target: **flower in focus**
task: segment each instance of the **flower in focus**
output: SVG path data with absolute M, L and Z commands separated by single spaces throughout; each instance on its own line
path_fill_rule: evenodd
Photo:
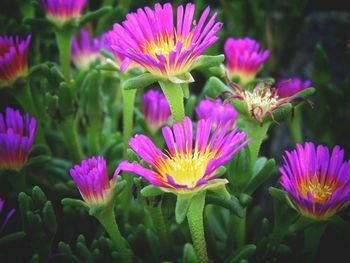
M 29 116 L 27 112 L 24 119 L 18 110 L 15 110 L 11 108 L 7 108 L 5 116 L 0 112 L 0 168 L 15 170 L 19 171 L 26 163 L 34 142 L 36 126 L 37 122 L 35 118 Z
M 5 217 L 4 221 L 0 224 L 0 234 L 3 231 L 7 223 L 13 215 L 15 213 L 15 209 L 13 207 L 7 214 Z M 4 206 L 5 202 L 4 200 L 0 198 L 0 215 L 1 217 Z
M 88 29 L 81 29 L 79 35 L 73 37 L 72 46 L 72 60 L 74 64 L 78 69 L 85 70 L 89 69 L 90 65 L 99 57 L 100 57 L 100 53 L 99 53 L 101 46 L 100 40 L 97 38 L 92 38 L 89 34 Z
M 55 23 L 59 25 L 61 25 L 68 21 L 78 18 L 79 18 L 86 3 L 86 0 L 41 0 L 41 3 L 45 10 L 49 19 L 53 21 Z
M 290 152 L 286 151 L 284 158 L 284 166 L 279 168 L 282 175 L 281 184 L 291 197 L 300 213 L 305 216 L 315 219 L 324 219 L 332 216 L 350 201 L 350 161 L 344 161 L 344 151 L 338 146 L 334 147 L 331 156 L 328 147 L 320 145 L 316 148 L 314 144 L 309 142 L 304 145 L 298 144 L 295 150 Z
M 269 85 L 262 83 L 258 83 L 252 92 L 238 86 L 233 83 L 230 83 L 231 87 L 233 88 L 235 93 L 232 95 L 230 99 L 233 98 L 242 100 L 246 105 L 249 112 L 254 119 L 259 123 L 263 123 L 264 119 L 267 115 L 273 116 L 273 111 L 288 103 L 289 103 L 298 99 L 289 97 L 283 98 L 279 98 L 277 94 L 277 90 Z
M 214 100 L 210 99 L 206 99 L 201 101 L 196 109 L 195 109 L 198 119 L 209 119 L 212 121 L 213 129 L 219 126 L 223 126 L 229 123 L 230 129 L 233 129 L 235 125 L 235 122 L 238 116 L 238 113 L 234 107 L 230 104 L 224 104 L 220 98 Z
M 189 72 L 191 66 L 201 54 L 206 49 L 218 40 L 216 34 L 222 26 L 222 23 L 216 22 L 217 12 L 206 22 L 211 8 L 207 7 L 200 18 L 197 24 L 193 27 L 194 21 L 195 5 L 189 2 L 185 8 L 181 5 L 177 8 L 177 18 L 174 22 L 173 6 L 169 3 L 162 5 L 157 3 L 152 11 L 151 7 L 139 8 L 137 12 L 128 14 L 125 21 L 120 24 L 115 24 L 111 35 L 113 39 L 111 48 L 126 58 L 121 65 L 121 70 L 124 71 L 128 66 L 131 61 L 136 62 L 151 73 L 158 76 L 171 79 L 176 76 L 182 75 Z
M 28 71 L 28 66 L 27 62 L 28 52 L 31 36 L 29 35 L 25 40 L 21 40 L 19 37 L 7 36 L 0 36 L 0 84 L 9 85 L 15 82 L 18 78 L 26 76 Z
M 156 90 L 150 90 L 145 93 L 143 98 L 144 108 L 144 115 L 149 129 L 152 133 L 156 133 L 160 128 L 169 122 L 171 114 L 170 108 L 168 103 L 163 93 Z
M 81 165 L 76 165 L 70 170 L 70 174 L 77 186 L 82 196 L 86 203 L 90 206 L 94 206 L 108 203 L 112 199 L 115 180 L 109 180 L 106 163 L 105 159 L 101 156 L 97 157 L 93 157 L 82 161 Z
M 133 172 L 143 177 L 152 184 L 159 187 L 165 191 L 179 193 L 202 190 L 223 185 L 227 182 L 226 179 L 215 179 L 217 176 L 216 170 L 227 162 L 243 147 L 248 144 L 250 140 L 245 140 L 246 132 L 238 132 L 238 128 L 228 133 L 230 125 L 218 128 L 211 134 L 212 124 L 210 120 L 199 120 L 197 127 L 195 142 L 193 146 L 193 133 L 192 122 L 190 118 L 185 117 L 183 124 L 180 122 L 174 124 L 172 130 L 168 127 L 164 127 L 162 130 L 167 148 L 166 154 L 156 147 L 154 143 L 146 136 L 142 135 L 137 135 L 130 140 L 130 147 L 155 170 L 145 168 L 137 163 L 122 162 L 116 170 L 116 175 L 121 171 Z
M 236 39 L 232 38 L 228 38 L 225 43 L 224 48 L 225 55 L 227 63 L 227 72 L 228 76 L 231 81 L 233 77 L 239 77 L 240 83 L 245 84 L 253 80 L 256 74 L 264 62 L 269 56 L 269 50 L 262 50 L 258 42 L 250 38 L 240 38 Z
M 312 83 L 311 80 L 302 81 L 301 79 L 297 78 L 293 78 L 289 79 L 283 79 L 278 81 L 276 85 L 277 93 L 278 96 L 282 98 L 289 97 L 290 97 L 301 91 L 310 87 Z

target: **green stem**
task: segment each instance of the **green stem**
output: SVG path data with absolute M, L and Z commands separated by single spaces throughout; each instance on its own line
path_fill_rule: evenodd
M 87 141 L 88 151 L 90 156 L 95 156 L 99 153 L 99 149 L 100 141 L 99 143 L 100 137 L 100 129 L 99 125 L 94 125 L 94 123 L 93 123 L 87 127 Z
M 96 217 L 104 228 L 111 238 L 121 258 L 121 262 L 132 262 L 131 255 L 128 250 L 126 244 L 126 240 L 122 237 L 115 219 L 114 207 L 110 206 L 103 209 L 100 213 L 96 213 L 95 217 Z
M 136 93 L 136 90 L 124 90 L 122 87 L 123 95 L 123 136 L 124 150 L 123 154 L 124 158 L 126 158 L 127 150 L 129 146 L 129 141 L 132 136 L 133 128 L 133 121 L 134 105 Z
M 245 130 L 248 134 L 249 138 L 251 138 L 251 142 L 248 145 L 250 152 L 250 159 L 252 167 L 254 168 L 256 161 L 258 157 L 259 153 L 263 140 L 264 140 L 268 130 L 271 123 L 267 123 L 261 124 L 257 122 L 251 121 L 246 121 L 245 124 Z
M 301 143 L 303 142 L 302 125 L 302 114 L 300 106 L 295 109 L 293 120 L 289 120 L 289 128 L 293 139 L 295 143 Z
M 236 232 L 235 234 L 238 247 L 239 248 L 240 248 L 245 244 L 246 238 L 246 208 L 244 208 L 243 218 L 240 218 L 236 216 L 232 219 L 234 219 L 234 221 Z
M 304 230 L 305 237 L 304 237 L 306 256 L 306 261 L 304 262 L 311 262 L 309 263 L 315 262 L 318 250 L 322 235 L 323 235 L 327 225 L 325 222 L 319 222 L 321 223 L 316 223 L 312 225 Z
M 61 67 L 62 72 L 64 77 L 67 82 L 70 82 L 71 78 L 71 54 L 72 40 L 74 32 L 75 31 L 69 28 L 58 28 L 60 29 L 56 29 L 55 34 L 56 32 L 56 38 L 59 51 L 59 59 Z
M 182 88 L 180 84 L 176 84 L 169 81 L 159 81 L 160 87 L 161 85 L 162 90 L 165 95 L 170 106 L 171 111 L 174 122 L 181 122 L 183 121 L 185 116 L 184 103 L 184 94 Z
M 207 253 L 206 242 L 204 233 L 203 216 L 203 211 L 205 203 L 205 191 L 203 191 L 194 196 L 191 202 L 187 215 L 188 222 L 193 243 L 195 249 L 200 263 L 208 263 L 208 257 Z
M 81 160 L 84 159 L 84 156 L 77 132 L 76 127 L 76 120 L 73 118 L 69 118 L 65 120 L 60 124 L 60 127 L 64 135 L 65 140 L 67 149 L 69 149 L 71 153 L 74 162 L 79 164 Z

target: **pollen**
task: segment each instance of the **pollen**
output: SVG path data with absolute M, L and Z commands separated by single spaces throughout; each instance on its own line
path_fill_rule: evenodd
M 313 200 L 318 203 L 323 203 L 323 204 L 329 201 L 332 196 L 333 193 L 336 188 L 336 185 L 332 184 L 323 183 L 319 181 L 317 177 L 315 177 L 311 180 L 303 183 L 301 187 L 301 191 L 302 195 L 306 198 L 308 198 L 309 193 L 311 193 Z

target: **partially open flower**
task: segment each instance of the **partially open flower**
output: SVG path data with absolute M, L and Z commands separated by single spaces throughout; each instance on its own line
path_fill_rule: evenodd
M 116 175 L 122 171 L 133 172 L 143 177 L 152 184 L 159 187 L 165 191 L 177 194 L 182 193 L 198 191 L 227 184 L 227 179 L 216 179 L 217 175 L 217 169 L 232 159 L 235 153 L 249 143 L 250 139 L 246 140 L 246 132 L 238 132 L 238 128 L 228 133 L 230 125 L 216 128 L 211 135 L 212 124 L 210 120 L 199 120 L 196 133 L 195 143 L 193 145 L 193 133 L 192 122 L 190 118 L 185 117 L 184 123 L 174 123 L 172 131 L 168 126 L 162 129 L 164 138 L 168 149 L 166 154 L 156 147 L 154 143 L 146 136 L 142 135 L 137 135 L 130 140 L 130 147 L 155 170 L 152 170 L 144 167 L 137 163 L 122 162 L 116 170 Z
M 288 192 L 291 197 L 293 202 L 301 214 L 307 217 L 315 219 L 326 219 L 332 216 L 350 201 L 350 161 L 344 161 L 344 151 L 338 146 L 334 147 L 331 156 L 328 147 L 320 145 L 316 148 L 314 144 L 309 142 L 304 145 L 298 144 L 295 150 L 285 153 L 284 160 L 284 166 L 280 167 L 280 172 L 282 173 L 281 182 L 284 189 Z
M 27 63 L 28 52 L 31 36 L 30 35 L 24 40 L 22 40 L 18 37 L 8 36 L 0 36 L 0 84 L 6 85 L 10 85 L 15 82 L 18 78 L 26 76 L 28 72 L 28 61 Z
M 147 125 L 149 129 L 152 133 L 156 133 L 160 128 L 168 123 L 170 119 L 171 115 L 170 108 L 168 103 L 163 93 L 156 90 L 148 90 L 144 95 L 143 99 L 144 103 L 143 102 L 144 108 L 144 114 Z
M 74 64 L 77 68 L 81 70 L 85 70 L 89 69 L 91 64 L 96 61 L 97 58 L 100 57 L 100 53 L 101 44 L 99 38 L 92 38 L 89 33 L 87 29 L 81 29 L 78 35 L 73 37 L 72 48 L 72 60 Z
M 232 38 L 228 38 L 225 43 L 224 47 L 226 60 L 227 74 L 231 81 L 234 77 L 238 77 L 241 84 L 245 84 L 253 80 L 256 74 L 259 70 L 261 66 L 269 56 L 269 50 L 262 50 L 258 42 L 250 38 L 240 38 L 236 39 Z
M 2 168 L 19 171 L 26 163 L 34 142 L 36 126 L 37 123 L 35 118 L 29 116 L 27 112 L 24 119 L 18 110 L 15 110 L 11 108 L 7 108 L 5 117 L 1 112 L 0 115 L 0 168 Z
M 227 124 L 229 124 L 231 130 L 235 127 L 235 122 L 238 116 L 238 113 L 234 107 L 230 104 L 224 104 L 220 98 L 215 100 L 209 99 L 202 100 L 199 104 L 195 109 L 198 119 L 209 119 L 212 121 L 213 129 L 219 126 L 223 127 Z
M 137 12 L 128 14 L 125 21 L 120 24 L 114 24 L 114 28 L 111 35 L 114 39 L 111 48 L 126 58 L 123 62 L 121 66 L 122 71 L 126 70 L 131 61 L 134 61 L 154 75 L 169 79 L 189 72 L 191 66 L 202 53 L 206 49 L 218 40 L 216 34 L 223 24 L 215 22 L 217 16 L 217 12 L 206 22 L 210 12 L 210 7 L 206 8 L 199 20 L 197 24 L 193 27 L 194 21 L 195 5 L 189 2 L 185 8 L 181 5 L 177 8 L 176 20 L 174 22 L 173 6 L 169 3 L 162 5 L 157 3 L 153 10 L 149 7 L 139 8 Z
M 57 25 L 61 25 L 68 21 L 73 20 L 77 18 L 79 18 L 86 3 L 86 0 L 41 0 L 41 3 L 45 10 L 47 14 L 47 17 Z
M 14 208 L 10 209 L 10 211 L 5 215 L 3 215 L 3 210 L 5 202 L 4 200 L 0 198 L 0 216 L 3 217 L 3 221 L 0 225 L 0 235 L 1 233 L 4 229 L 6 225 L 15 212 L 15 209 Z
M 110 181 L 108 175 L 106 163 L 105 159 L 100 156 L 98 157 L 93 157 L 82 161 L 81 165 L 75 165 L 70 171 L 71 176 L 75 182 L 82 196 L 86 203 L 90 206 L 94 206 L 107 204 L 113 197 L 113 189 L 116 178 L 115 178 Z
M 301 79 L 294 77 L 295 78 L 285 79 L 279 80 L 276 85 L 277 93 L 277 95 L 281 98 L 289 97 L 294 95 L 299 92 L 310 87 L 312 83 L 311 80 L 302 81 Z

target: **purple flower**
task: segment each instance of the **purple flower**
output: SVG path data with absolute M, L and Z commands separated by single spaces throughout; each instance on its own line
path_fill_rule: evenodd
M 108 175 L 106 163 L 105 159 L 101 156 L 97 157 L 93 157 L 82 161 L 81 165 L 75 165 L 70 171 L 71 176 L 75 182 L 83 198 L 88 205 L 91 206 L 99 205 L 108 203 L 111 200 L 113 192 L 113 188 L 115 181 L 114 179 L 110 181 Z
M 56 23 L 56 24 L 61 25 L 66 22 L 77 18 L 81 15 L 83 9 L 86 3 L 86 0 L 41 0 L 42 5 L 46 11 L 48 18 Z
M 220 98 L 214 100 L 210 99 L 206 99 L 201 101 L 196 109 L 195 109 L 198 119 L 211 119 L 214 129 L 219 126 L 223 127 L 227 124 L 229 124 L 231 130 L 235 127 L 235 122 L 238 116 L 238 113 L 234 107 L 230 104 L 224 104 Z
M 80 30 L 79 34 L 73 37 L 72 46 L 72 60 L 74 64 L 78 69 L 85 70 L 89 69 L 90 65 L 95 62 L 98 57 L 101 57 L 99 52 L 101 48 L 101 44 L 99 38 L 92 38 L 89 34 L 88 30 L 84 28 Z
M 144 115 L 149 129 L 152 133 L 156 133 L 160 128 L 169 122 L 171 114 L 170 108 L 168 103 L 163 93 L 156 90 L 151 89 L 145 93 L 143 98 L 144 106 Z
M 15 170 L 19 171 L 26 163 L 34 142 L 36 126 L 37 123 L 35 118 L 29 116 L 27 112 L 24 119 L 18 110 L 15 110 L 11 108 L 7 108 L 5 117 L 1 112 L 0 115 L 0 168 Z
M 7 214 L 5 217 L 4 221 L 0 224 L 0 234 L 3 231 L 6 225 L 15 212 L 15 210 L 13 207 Z M 1 216 L 4 206 L 5 202 L 4 200 L 0 198 L 0 214 Z
M 179 193 L 202 190 L 211 187 L 217 187 L 226 183 L 226 179 L 215 179 L 217 176 L 216 170 L 223 165 L 232 159 L 235 153 L 249 143 L 250 139 L 245 140 L 246 132 L 238 132 L 238 127 L 229 133 L 230 124 L 220 128 L 215 129 L 211 134 L 212 124 L 210 120 L 199 120 L 197 127 L 195 139 L 193 133 L 192 122 L 190 118 L 185 117 L 184 123 L 175 123 L 172 129 L 165 127 L 162 130 L 167 147 L 166 154 L 157 148 L 153 142 L 147 136 L 141 135 L 137 135 L 130 140 L 130 147 L 145 161 L 154 169 L 145 168 L 137 163 L 122 162 L 116 170 L 115 175 L 122 171 L 133 172 L 143 177 L 155 186 L 159 186 L 162 190 L 170 192 Z
M 297 144 L 296 149 L 290 152 L 286 151 L 284 158 L 284 166 L 279 168 L 282 174 L 281 181 L 282 186 L 290 195 L 300 213 L 305 216 L 315 219 L 324 219 L 332 216 L 345 205 L 350 201 L 350 161 L 344 161 L 344 151 L 338 146 L 334 147 L 331 156 L 328 147 L 320 145 L 316 148 L 313 143 L 309 142 L 304 145 Z
M 240 83 L 245 84 L 253 80 L 256 74 L 264 62 L 269 56 L 269 50 L 261 50 L 259 43 L 253 39 L 249 38 L 240 38 L 236 39 L 232 38 L 228 38 L 224 46 L 225 56 L 226 56 L 227 72 L 229 79 L 231 79 L 234 77 L 239 77 Z
M 0 84 L 10 85 L 14 82 L 19 78 L 27 75 L 28 70 L 28 66 L 27 62 L 28 52 L 31 36 L 29 35 L 25 40 L 21 40 L 17 35 L 16 37 L 10 36 L 0 36 Z
M 111 35 L 113 39 L 111 47 L 113 50 L 125 57 L 121 67 L 122 72 L 126 69 L 132 60 L 143 67 L 151 73 L 158 76 L 169 78 L 187 73 L 189 72 L 191 66 L 204 51 L 218 40 L 216 34 L 222 26 L 222 23 L 214 22 L 217 16 L 217 12 L 206 22 L 210 12 L 210 7 L 206 8 L 195 26 L 194 25 L 195 4 L 188 3 L 185 8 L 181 5 L 177 8 L 176 17 L 176 21 L 174 21 L 173 6 L 169 3 L 162 5 L 158 3 L 154 5 L 154 10 L 149 7 L 140 8 L 134 13 L 129 13 L 121 24 L 115 24 Z
M 295 78 L 285 79 L 279 80 L 276 85 L 277 93 L 278 96 L 282 98 L 286 97 L 290 97 L 303 90 L 308 88 L 312 85 L 312 81 L 310 80 L 302 81 L 301 79 L 294 77 Z

